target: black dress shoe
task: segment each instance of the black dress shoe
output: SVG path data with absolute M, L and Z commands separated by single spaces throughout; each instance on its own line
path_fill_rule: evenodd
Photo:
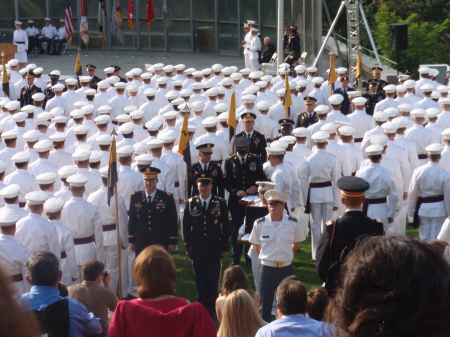
M 315 259 L 311 259 L 310 262 L 315 263 L 316 263 L 316 260 Z
M 238 261 L 232 260 L 230 264 L 230 266 L 235 265 L 240 265 L 240 261 Z

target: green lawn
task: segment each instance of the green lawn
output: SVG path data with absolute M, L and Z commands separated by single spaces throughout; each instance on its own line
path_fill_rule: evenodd
M 177 269 L 177 273 L 176 296 L 186 298 L 192 302 L 196 302 L 196 296 L 195 283 L 190 261 L 186 262 L 185 252 L 180 235 L 179 240 L 179 250 L 173 254 L 173 256 Z M 310 262 L 311 258 L 311 240 L 309 236 L 305 241 L 301 243 L 299 249 L 294 258 L 294 264 L 295 274 L 305 285 L 308 291 L 313 289 L 322 285 L 322 281 L 317 276 L 314 263 Z M 252 287 L 254 286 L 252 272 L 250 267 L 247 267 L 245 263 L 241 263 L 248 276 Z M 418 230 L 407 225 L 407 236 L 418 238 Z M 230 263 L 230 253 L 223 259 L 222 270 L 226 269 Z M 243 261 L 243 256 L 240 260 Z

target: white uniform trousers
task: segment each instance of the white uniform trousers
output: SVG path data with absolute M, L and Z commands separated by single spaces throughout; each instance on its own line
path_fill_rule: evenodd
M 325 222 L 331 220 L 333 215 L 333 205 L 332 201 L 327 203 L 311 203 L 311 229 L 312 255 L 312 259 L 316 260 L 316 252 L 318 244 L 322 231 L 325 230 Z
M 367 216 L 372 219 L 380 219 L 383 223 L 384 231 L 387 235 L 389 233 L 389 229 L 392 225 L 388 223 L 388 207 L 387 203 L 382 203 L 378 204 L 369 204 L 368 207 L 367 212 Z
M 408 198 L 407 200 L 403 200 L 403 195 L 402 197 L 399 201 L 400 207 L 399 205 L 399 209 L 396 213 L 394 218 L 394 222 L 391 224 L 389 224 L 389 233 L 386 233 L 386 235 L 390 235 L 395 234 L 405 235 L 406 231 L 406 220 L 408 205 Z
M 253 59 L 250 59 L 250 69 L 253 71 L 259 71 L 259 63 L 257 58 Z
M 419 238 L 421 241 L 428 242 L 428 241 L 436 239 L 441 230 L 443 224 L 447 217 L 433 217 L 435 218 L 425 217 L 419 216 Z
M 305 213 L 304 212 L 304 206 L 298 206 L 293 213 L 291 211 L 291 215 L 297 219 L 300 226 L 306 238 L 308 236 L 309 232 L 309 223 L 310 215 Z
M 244 54 L 245 63 L 245 67 L 251 69 L 250 55 L 248 54 Z

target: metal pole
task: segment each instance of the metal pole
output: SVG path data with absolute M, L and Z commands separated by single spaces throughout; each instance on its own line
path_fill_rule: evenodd
M 214 38 L 215 52 L 216 54 L 219 53 L 219 44 L 218 39 L 219 41 L 218 23 L 218 1 L 216 0 L 214 0 L 214 32 L 215 30 Z
M 343 1 L 340 6 L 335 18 L 324 40 L 316 58 L 312 66 L 316 66 L 324 49 L 327 42 L 330 36 L 333 31 L 335 26 L 342 11 L 345 5 L 345 1 Z
M 278 15 L 277 28 L 277 69 L 279 65 L 284 62 L 283 40 L 283 22 L 284 4 L 284 0 L 278 0 L 278 4 L 277 13 Z
M 140 20 L 140 4 L 139 6 L 140 1 L 136 1 L 135 4 L 136 4 L 135 13 L 136 31 L 136 49 L 141 49 L 141 39 Z M 135 54 L 136 53 L 132 54 L 135 55 Z
M 331 25 L 331 19 L 328 6 L 326 2 L 323 2 L 323 6 L 325 10 L 325 12 L 327 19 L 329 25 Z M 342 57 L 340 47 L 338 42 L 337 37 L 334 31 L 332 33 L 335 41 L 338 53 L 338 56 L 340 60 Z
M 15 20 L 19 20 L 19 0 L 15 0 L 14 2 L 15 6 Z
M 376 46 L 372 36 L 370 28 L 366 17 L 362 6 L 363 5 L 359 4 L 359 9 L 365 25 L 366 31 L 370 40 L 373 50 L 374 54 L 379 66 L 383 65 L 382 64 L 378 54 Z M 383 79 L 387 79 L 386 78 L 383 72 L 382 75 Z

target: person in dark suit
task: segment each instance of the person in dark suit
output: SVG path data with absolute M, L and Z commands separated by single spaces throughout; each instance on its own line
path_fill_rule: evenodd
M 379 90 L 379 81 L 374 79 L 368 82 L 369 86 L 369 90 L 363 93 L 362 97 L 366 98 L 367 99 L 366 106 L 366 113 L 370 115 L 373 115 L 375 107 L 375 105 L 386 97 L 384 93 L 383 92 Z
M 195 196 L 199 194 L 197 186 L 194 179 L 195 176 L 201 173 L 207 173 L 211 174 L 213 181 L 213 185 L 212 194 L 216 195 L 223 198 L 224 196 L 224 189 L 223 172 L 221 166 L 218 164 L 211 162 L 212 149 L 215 145 L 211 143 L 205 143 L 207 144 L 202 144 L 196 147 L 200 159 L 198 163 L 193 164 L 192 167 L 190 181 L 190 188 L 192 188 L 192 193 L 191 195 Z
M 300 113 L 298 115 L 296 126 L 297 127 L 302 127 L 306 128 L 311 125 L 317 122 L 318 120 L 317 114 L 314 110 L 316 106 L 317 99 L 311 96 L 307 96 L 303 98 L 305 102 L 306 110 L 306 112 Z
M 316 269 L 319 276 L 326 284 L 326 288 L 330 297 L 332 297 L 335 289 L 340 282 L 339 278 L 340 268 L 345 258 L 354 247 L 359 240 L 366 236 L 379 235 L 384 235 L 383 224 L 381 220 L 369 218 L 362 213 L 361 206 L 365 199 L 364 192 L 369 189 L 370 185 L 367 181 L 361 178 L 350 176 L 341 177 L 337 182 L 337 186 L 341 191 L 342 198 L 341 200 L 344 205 L 345 211 L 344 215 L 334 221 L 328 221 L 326 224 L 326 229 L 322 234 L 319 241 L 316 256 Z
M 27 73 L 25 77 L 27 82 L 27 85 L 22 87 L 21 89 L 19 101 L 20 101 L 20 107 L 22 107 L 26 105 L 33 105 L 33 101 L 32 97 L 35 93 L 39 93 L 43 91 L 38 87 L 33 84 L 34 83 L 35 75 L 31 71 Z
M 121 67 L 120 67 L 116 65 L 114 65 L 110 66 L 114 68 L 113 76 L 118 76 L 120 80 L 120 82 L 128 83 L 126 82 L 128 81 L 124 78 L 120 76 L 120 73 Z
M 221 267 L 221 259 L 230 251 L 230 239 L 231 235 L 230 216 L 225 199 L 212 194 L 213 182 L 212 176 L 208 173 L 199 173 L 195 178 L 200 195 L 190 198 L 186 204 L 183 220 L 183 236 L 186 249 L 186 254 L 192 261 L 192 266 L 196 283 L 197 295 L 197 301 L 203 304 L 211 316 L 215 317 L 215 302 L 218 296 L 218 285 Z
M 237 137 L 241 137 L 240 136 L 249 138 L 251 142 L 250 145 L 249 152 L 253 154 L 258 155 L 261 159 L 262 163 L 267 162 L 267 155 L 266 151 L 267 143 L 264 135 L 255 130 L 254 131 L 254 127 L 256 116 L 254 113 L 248 112 L 243 112 L 240 117 L 243 121 L 244 125 L 244 131 L 238 134 L 237 133 Z
M 382 79 L 381 78 L 381 74 L 383 70 L 381 67 L 377 67 L 377 66 L 372 68 L 372 72 L 373 80 L 377 80 L 379 83 L 378 91 L 379 90 L 383 92 L 384 92 L 384 87 L 390 83 Z
M 175 250 L 178 240 L 178 228 L 176 207 L 173 195 L 169 192 L 165 192 L 156 188 L 158 181 L 157 177 L 160 170 L 153 167 L 146 166 L 141 168 L 142 175 L 144 182 L 145 190 L 135 192 L 131 195 L 129 213 L 129 221 L 128 225 L 130 249 L 136 252 L 136 257 L 147 246 L 158 244 L 164 247 L 170 252 Z
M 280 119 L 278 122 L 280 126 L 280 132 L 281 134 L 277 136 L 272 139 L 272 142 L 279 139 L 284 136 L 292 135 L 292 133 L 293 127 L 295 123 L 293 120 L 289 119 Z
M 262 52 L 261 57 L 261 63 L 269 63 L 273 55 L 276 51 L 275 47 L 271 42 L 271 41 L 270 37 L 265 37 L 264 40 L 264 44 L 265 48 Z
M 346 116 L 349 112 L 350 104 L 350 100 L 347 92 L 350 91 L 356 91 L 356 89 L 349 87 L 349 77 L 346 75 L 344 75 L 340 77 L 340 82 L 342 87 L 334 90 L 334 94 L 341 94 L 344 98 L 343 103 L 342 101 L 340 111 Z
M 89 64 L 86 66 L 86 70 L 87 70 L 89 76 L 91 76 L 91 88 L 97 90 L 98 86 L 97 85 L 101 80 L 102 79 L 95 75 L 95 72 L 96 66 L 92 65 L 93 64 Z
M 237 238 L 239 233 L 239 229 L 243 222 L 245 214 L 245 205 L 240 205 L 239 202 L 243 197 L 250 195 L 257 195 L 257 181 L 266 181 L 268 180 L 264 173 L 263 166 L 261 159 L 258 155 L 249 153 L 250 141 L 247 137 L 237 137 L 234 142 L 234 147 L 238 150 L 236 154 L 229 157 L 225 160 L 224 179 L 225 183 L 225 187 L 229 193 L 228 206 L 232 216 L 232 236 L 233 254 L 231 264 L 239 264 L 243 249 L 242 245 L 237 243 Z

